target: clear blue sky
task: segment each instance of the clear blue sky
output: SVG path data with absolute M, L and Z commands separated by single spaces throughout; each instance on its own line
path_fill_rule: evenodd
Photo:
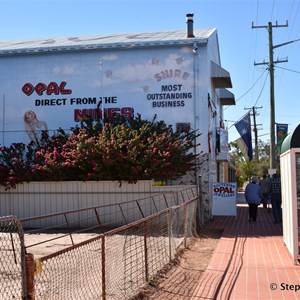
M 257 26 L 266 26 L 271 21 L 274 26 L 277 20 L 279 25 L 285 25 L 288 19 L 289 27 L 273 27 L 273 44 L 277 45 L 300 38 L 300 0 L 137 0 L 133 1 L 123 0 L 38 0 L 32 1 L 26 0 L 0 0 L 0 9 L 1 13 L 0 24 L 1 31 L 0 40 L 11 40 L 53 37 L 76 36 L 90 34 L 102 34 L 157 31 L 186 29 L 185 13 L 194 13 L 194 28 L 217 28 L 218 34 L 222 66 L 230 72 L 233 85 L 231 92 L 235 93 L 236 106 L 226 108 L 224 117 L 226 125 L 229 129 L 229 140 L 231 141 L 239 137 L 233 123 L 238 120 L 248 111 L 244 109 L 255 106 L 264 108 L 257 109 L 258 136 L 265 141 L 269 141 L 270 121 L 269 78 L 266 65 L 254 66 L 254 62 L 268 61 L 268 33 L 266 28 L 251 29 L 252 22 Z M 289 132 L 296 128 L 300 121 L 300 98 L 299 94 L 300 78 L 300 41 L 274 49 L 274 60 L 288 58 L 288 62 L 276 64 L 275 75 L 275 119 L 277 123 L 289 123 Z

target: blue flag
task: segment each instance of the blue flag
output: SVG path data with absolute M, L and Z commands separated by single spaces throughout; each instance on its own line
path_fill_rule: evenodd
M 251 127 L 250 112 L 248 112 L 244 117 L 234 124 L 241 137 L 244 142 L 247 149 L 249 160 L 250 162 L 253 158 L 252 140 L 251 131 Z

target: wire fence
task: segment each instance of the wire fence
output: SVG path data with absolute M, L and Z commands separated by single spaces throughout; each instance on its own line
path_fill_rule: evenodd
M 161 201 L 152 201 L 144 199 L 127 204 L 127 209 L 120 209 L 120 214 L 115 220 L 123 219 L 125 225 L 116 227 L 120 222 L 103 222 L 102 208 L 90 208 L 83 213 L 89 216 L 80 220 L 80 229 L 71 231 L 67 225 L 67 233 L 52 234 L 54 229 L 62 232 L 65 224 L 70 225 L 70 215 L 75 212 L 66 212 L 46 216 L 42 218 L 64 217 L 64 222 L 57 226 L 49 226 L 45 229 L 52 231 L 45 240 L 44 233 L 37 233 L 35 229 L 26 230 L 29 237 L 43 237 L 38 242 L 32 243 L 20 244 L 19 248 L 23 248 L 27 256 L 33 253 L 35 260 L 27 259 L 25 281 L 19 282 L 18 289 L 15 284 L 8 284 L 6 288 L 8 299 L 12 299 L 10 292 L 14 293 L 14 299 L 31 299 L 29 295 L 34 295 L 34 299 L 132 299 L 144 285 L 151 282 L 162 268 L 172 260 L 180 249 L 186 246 L 186 239 L 191 236 L 196 228 L 197 221 L 199 214 L 199 198 L 197 190 L 189 189 L 189 191 L 182 191 L 174 197 L 172 206 L 168 207 L 167 196 L 161 197 Z M 45 243 L 47 250 L 53 246 L 56 250 L 45 255 L 34 254 L 36 249 L 40 250 Z M 131 213 L 137 209 L 140 214 L 139 219 L 128 224 L 125 221 Z M 3 270 L 14 262 L 4 263 L 0 258 L 1 275 Z M 38 218 L 22 220 L 22 224 L 38 222 Z M 93 235 L 83 233 L 82 224 L 93 225 L 84 229 Z M 9 252 L 3 245 L 1 235 L 0 246 L 1 251 Z M 0 277 L 3 282 L 10 281 L 5 274 Z M 91 222 L 92 218 L 98 220 L 95 226 Z M 83 216 L 82 211 L 76 211 L 77 215 Z M 11 232 L 7 230 L 7 240 Z M 25 292 L 27 298 L 21 298 Z M 93 209 L 94 216 L 89 215 Z M 23 270 L 20 262 L 19 269 Z M 24 291 L 20 292 L 22 285 Z M 34 270 L 29 274 L 29 269 Z M 59 243 L 63 244 L 60 249 Z M 77 240 L 79 234 L 81 239 Z M 1 284 L 1 295 L 3 289 Z M 76 222 L 73 217 L 72 222 Z M 22 237 L 22 227 L 20 231 Z
M 17 218 L 9 216 L 9 217 L 0 217 L 0 279 L 1 299 L 5 299 L 9 300 L 14 299 L 23 299 L 26 294 L 26 280 L 24 236 L 22 225 Z

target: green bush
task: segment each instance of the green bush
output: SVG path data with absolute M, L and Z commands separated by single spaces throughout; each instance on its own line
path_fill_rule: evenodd
M 182 176 L 196 167 L 196 156 L 193 151 L 196 139 L 199 135 L 195 131 L 173 132 L 172 127 L 167 125 L 162 121 L 152 121 L 142 120 L 139 115 L 136 119 L 128 121 L 116 120 L 105 124 L 95 123 L 90 119 L 83 120 L 80 127 L 71 128 L 71 133 L 67 135 L 63 130 L 59 129 L 59 134 L 49 137 L 46 132 L 38 145 L 31 143 L 26 146 L 22 144 L 14 144 L 9 147 L 2 147 L 0 154 L 0 185 L 10 188 L 21 182 L 38 181 L 65 181 L 78 180 L 82 181 L 93 180 L 114 180 L 132 182 L 145 179 L 173 180 Z

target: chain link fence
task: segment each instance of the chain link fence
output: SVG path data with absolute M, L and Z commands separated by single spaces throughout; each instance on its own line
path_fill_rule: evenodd
M 133 299 L 142 287 L 154 280 L 159 271 L 174 258 L 176 254 L 181 248 L 186 246 L 186 239 L 191 236 L 196 228 L 199 204 L 199 198 L 195 192 L 190 190 L 168 199 L 169 196 L 160 196 L 160 201 L 151 201 L 144 199 L 135 202 L 135 207 L 131 202 L 124 205 L 116 219 L 121 218 L 125 224 L 120 227 L 112 226 L 120 223 L 118 222 L 104 226 L 101 221 L 96 227 L 99 234 L 87 235 L 85 240 L 76 241 L 77 235 L 82 235 L 82 228 L 75 234 L 69 232 L 54 238 L 50 234 L 47 240 L 33 244 L 26 245 L 25 250 L 32 252 L 41 247 L 44 242 L 48 249 L 57 245 L 60 238 L 68 238 L 69 242 L 59 250 L 45 255 L 35 255 L 34 266 L 32 274 L 27 274 L 27 281 L 35 283 L 31 288 L 19 279 L 18 285 L 7 279 L 6 287 L 8 299 L 99 299 L 103 300 L 110 299 Z M 5 245 L 11 243 L 10 236 L 15 230 L 10 227 L 5 242 L 2 242 L 2 232 L 4 227 L 1 222 L 0 250 L 5 252 L 7 259 L 1 260 L 1 295 L 3 295 L 2 272 L 7 267 L 15 263 L 15 256 L 10 253 Z M 128 224 L 124 221 L 129 218 L 130 211 L 136 211 L 138 209 L 142 218 Z M 18 246 L 18 278 L 22 277 L 22 252 Z M 106 215 L 109 210 L 99 208 L 94 217 L 99 220 L 103 211 Z M 91 216 L 81 219 L 81 223 L 89 224 Z M 31 230 L 29 235 L 44 235 Z M 61 214 L 69 219 L 71 212 Z M 25 219 L 31 224 L 37 220 Z M 21 246 L 22 233 L 18 238 Z M 31 298 L 27 296 L 32 294 L 36 298 Z M 99 233 L 99 227 L 104 230 Z M 24 292 L 28 298 L 23 298 Z M 54 230 L 51 226 L 46 229 Z M 83 216 L 82 212 L 76 212 Z M 95 226 L 89 228 L 94 230 Z M 173 204 L 169 208 L 169 203 Z M 56 214 L 56 218 L 61 216 Z
M 102 285 L 103 281 L 102 276 L 103 260 L 104 256 L 102 251 L 104 250 L 103 244 L 104 236 L 101 236 L 82 244 L 79 244 L 66 250 L 41 258 L 39 261 L 42 265 L 41 269 L 35 274 L 35 291 L 36 299 L 101 299 L 102 291 Z
M 7 300 L 24 298 L 26 294 L 26 279 L 25 256 L 24 235 L 22 226 L 19 220 L 11 215 L 7 217 L 0 217 L 0 276 L 1 298 Z

